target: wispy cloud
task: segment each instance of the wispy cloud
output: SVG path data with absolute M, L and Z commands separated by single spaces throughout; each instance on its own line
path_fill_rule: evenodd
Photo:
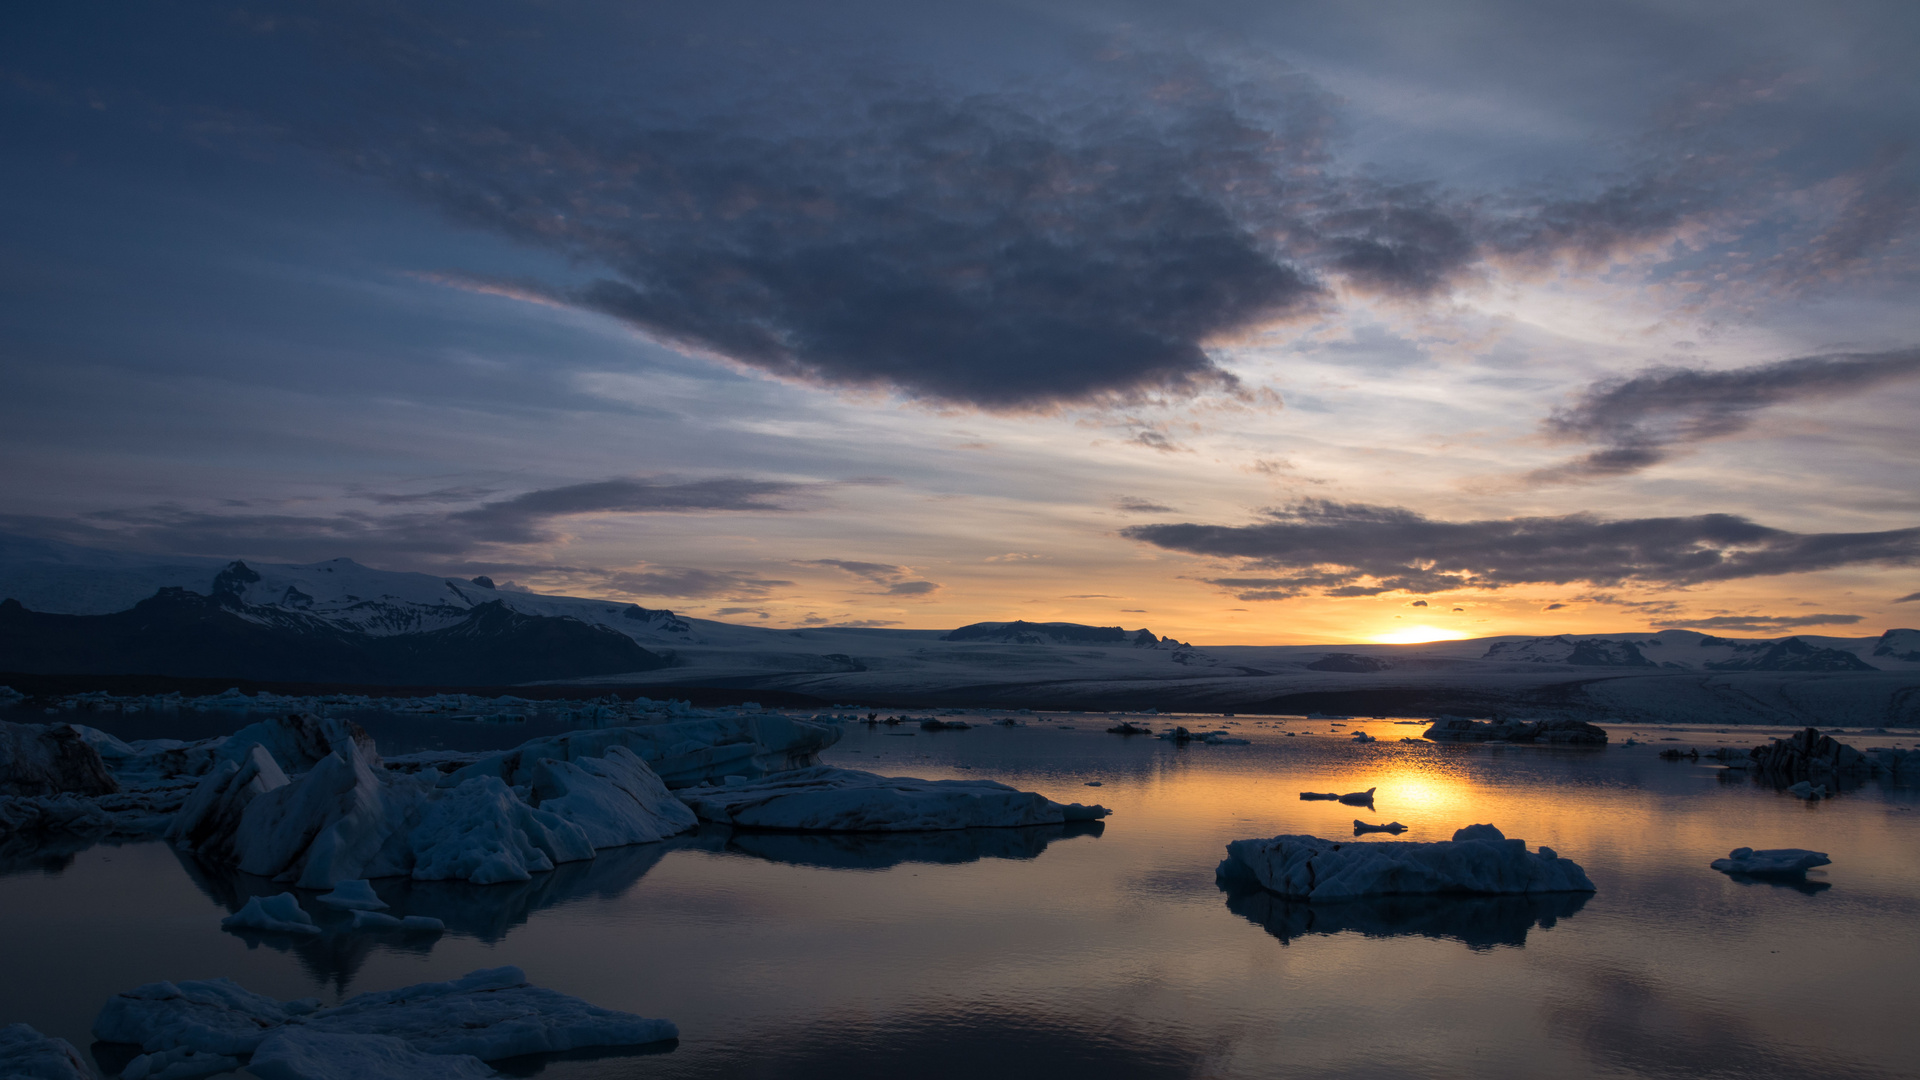
M 1125 496 L 1116 500 L 1115 508 L 1124 513 L 1137 514 L 1159 514 L 1176 512 L 1174 508 L 1144 498 Z
M 742 571 L 670 566 L 649 566 L 612 573 L 606 583 L 626 595 L 695 599 L 718 597 L 737 599 L 764 597 L 776 589 L 793 587 L 795 583 L 787 580 L 761 578 Z
M 1655 622 L 1654 626 L 1664 629 L 1669 628 L 1707 630 L 1727 630 L 1768 631 L 1827 625 L 1850 625 L 1863 621 L 1863 616 L 1846 614 L 1813 614 L 1800 616 L 1730 615 L 1691 619 L 1672 619 Z
M 1773 405 L 1857 393 L 1893 380 L 1920 376 L 1920 348 L 1885 352 L 1818 355 L 1723 371 L 1663 367 L 1648 369 L 1630 377 L 1603 380 L 1588 387 L 1573 404 L 1554 411 L 1542 425 L 1549 436 L 1559 441 L 1597 443 L 1603 448 L 1572 461 L 1531 473 L 1529 479 L 1543 484 L 1630 474 L 1668 459 L 1676 447 L 1740 433 L 1752 426 L 1759 411 Z
M 913 572 L 911 567 L 860 561 L 829 559 L 797 560 L 792 565 L 826 568 L 840 571 L 882 587 L 882 595 L 905 597 L 928 597 L 942 588 L 939 583 L 911 578 Z
M 1122 535 L 1170 550 L 1242 561 L 1247 568 L 1290 571 L 1282 576 L 1207 578 L 1243 599 L 1284 599 L 1316 588 L 1328 597 L 1367 596 L 1396 591 L 1426 594 L 1462 588 L 1495 589 L 1513 585 L 1634 582 L 1678 585 L 1795 573 L 1868 563 L 1905 565 L 1920 561 L 1920 528 L 1863 533 L 1802 534 L 1767 527 L 1734 515 L 1608 520 L 1585 514 L 1455 522 L 1434 520 L 1404 508 L 1308 501 L 1268 512 L 1251 525 L 1151 524 L 1128 527 Z

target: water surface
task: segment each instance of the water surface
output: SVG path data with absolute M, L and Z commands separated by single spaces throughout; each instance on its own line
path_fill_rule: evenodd
M 1873 782 L 1812 805 L 1704 763 L 1658 761 L 1661 738 L 1748 746 L 1762 736 L 1637 728 L 1647 745 L 1593 750 L 1399 743 L 1415 726 L 1239 720 L 1252 746 L 1185 746 L 1103 734 L 1104 716 L 939 733 L 851 725 L 828 763 L 924 777 L 982 776 L 1115 810 L 1100 826 L 885 837 L 814 837 L 707 830 L 666 843 L 610 851 L 520 885 L 377 882 L 397 913 L 438 915 L 451 929 L 436 940 L 331 932 L 310 943 L 224 933 L 218 919 L 273 884 L 196 866 L 160 843 L 11 856 L 0 879 L 0 1022 L 26 1021 L 88 1049 L 90 1021 L 109 994 L 149 981 L 226 976 L 274 997 L 339 997 L 513 963 L 540 982 L 604 1006 L 675 1020 L 683 1036 L 664 1054 L 509 1063 L 511 1071 L 554 1077 L 1281 1077 L 1915 1076 L 1920 1044 L 1910 1017 L 1920 972 L 1920 792 Z M 1377 901 L 1323 908 L 1219 889 L 1213 874 L 1227 840 L 1292 832 L 1347 837 L 1355 817 L 1410 826 L 1402 840 L 1446 839 L 1459 826 L 1483 821 L 1581 862 L 1599 888 L 1592 897 Z M 1741 845 L 1823 849 L 1834 861 L 1799 888 L 1731 880 L 1705 864 Z M 379 734 L 385 751 L 520 740 L 533 731 L 483 732 L 412 719 Z M 1298 799 L 1298 792 L 1379 789 L 1374 811 Z M 1381 742 L 1356 746 L 1343 731 L 1369 729 Z M 102 1066 L 117 1066 L 114 1047 L 95 1048 Z

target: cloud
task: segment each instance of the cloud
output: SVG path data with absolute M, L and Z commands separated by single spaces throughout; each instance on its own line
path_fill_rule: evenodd
M 1920 376 L 1920 348 L 1884 352 L 1817 355 L 1724 371 L 1655 367 L 1631 376 L 1592 383 L 1570 406 L 1555 410 L 1542 426 L 1554 440 L 1599 443 L 1604 447 L 1575 460 L 1532 473 L 1529 478 L 1542 484 L 1629 474 L 1667 460 L 1673 447 L 1736 434 L 1752 426 L 1759 411 L 1773 405 L 1856 393 L 1893 380 Z
M 1551 611 L 1563 609 L 1567 607 L 1567 605 L 1563 603 L 1551 603 L 1541 610 L 1546 611 Z
M 839 570 L 884 587 L 884 591 L 878 595 L 905 596 L 929 596 L 943 587 L 940 583 L 923 580 L 902 580 L 913 572 L 910 567 L 837 559 L 816 559 L 812 560 L 796 560 L 794 565 L 815 566 Z
M 1850 625 L 1863 621 L 1863 616 L 1842 614 L 1817 614 L 1800 616 L 1729 615 L 1694 619 L 1672 619 L 1655 622 L 1654 626 L 1660 628 L 1681 628 L 1703 630 L 1713 629 L 1763 631 L 1826 625 Z
M 1269 326 L 1327 312 L 1342 290 L 1414 300 L 1441 297 L 1499 264 L 1527 268 L 1565 257 L 1591 262 L 1660 240 L 1736 198 L 1725 182 L 1750 176 L 1752 160 L 1697 152 L 1699 129 L 1676 135 L 1592 189 L 1454 191 L 1426 181 L 1389 182 L 1335 156 L 1344 106 L 1310 78 L 1254 51 L 1087 38 L 1064 44 L 1056 78 L 1002 91 L 877 75 L 861 60 L 756 64 L 751 91 L 714 76 L 660 85 L 646 49 L 624 25 L 583 12 L 528 28 L 510 20 L 425 18 L 399 5 L 362 19 L 333 62 L 351 64 L 339 104 L 303 100 L 270 122 L 465 223 L 574 260 L 593 280 L 543 285 L 519 281 L 464 286 L 602 312 L 664 342 L 787 378 L 1006 412 L 1236 387 L 1211 350 Z M 1141 432 L 1133 441 L 1172 450 L 1166 437 Z
M 911 569 L 903 566 L 837 559 L 815 559 L 811 560 L 795 560 L 794 565 L 820 567 L 839 570 L 878 584 L 887 584 L 911 573 Z
M 1176 512 L 1174 508 L 1141 498 L 1129 496 L 1125 496 L 1116 500 L 1115 508 L 1124 513 L 1151 514 L 1172 513 Z
M 355 492 L 353 497 L 373 502 L 379 505 L 409 505 L 427 503 L 459 503 L 475 501 L 498 493 L 500 489 L 468 486 L 441 489 L 422 493 L 405 493 Z
M 381 514 L 353 511 L 324 515 L 218 513 L 170 504 L 95 512 L 71 519 L 12 517 L 0 521 L 23 534 L 158 553 L 316 561 L 344 555 L 359 558 L 403 556 L 465 557 L 494 545 L 539 544 L 558 539 L 557 525 L 569 517 L 603 513 L 796 512 L 816 501 L 832 484 L 756 480 L 733 477 L 687 480 L 655 477 L 613 479 L 537 490 L 458 511 L 417 511 Z
M 1894 603 L 1905 603 L 1920 600 L 1920 592 L 1915 592 L 1899 598 L 1891 602 Z
M 1428 602 L 1424 600 L 1415 600 L 1408 606 L 1417 607 L 1425 607 L 1429 606 Z
M 763 610 L 744 607 L 722 607 L 717 610 L 716 615 L 722 617 L 746 614 L 750 614 L 759 619 L 765 620 L 770 617 L 769 613 Z
M 787 580 L 759 578 L 741 571 L 668 566 L 651 566 L 640 569 L 620 571 L 608 575 L 606 585 L 628 595 L 697 599 L 720 596 L 732 599 L 762 597 L 775 589 L 792 587 L 795 583 Z
M 621 478 L 539 490 L 448 515 L 448 523 L 478 540 L 500 543 L 530 543 L 553 539 L 548 526 L 553 519 L 595 513 L 679 513 L 725 511 L 784 512 L 793 509 L 791 499 L 821 485 L 733 478 L 680 481 L 652 478 Z
M 1461 588 L 1494 589 L 1515 585 L 1637 582 L 1672 586 L 1811 571 L 1858 564 L 1910 565 L 1920 560 L 1920 528 L 1864 533 L 1801 534 L 1767 527 L 1734 515 L 1608 520 L 1586 514 L 1456 522 L 1433 520 L 1408 509 L 1312 500 L 1265 512 L 1264 519 L 1251 525 L 1147 524 L 1124 528 L 1122 535 L 1162 548 L 1210 557 L 1241 560 L 1249 569 L 1290 571 L 1283 576 L 1206 579 L 1247 599 L 1284 599 L 1313 588 L 1328 596 L 1366 596 L 1395 591 L 1427 594 Z

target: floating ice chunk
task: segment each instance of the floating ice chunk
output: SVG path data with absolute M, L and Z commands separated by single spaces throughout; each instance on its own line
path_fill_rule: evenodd
M 860 771 L 821 767 L 780 774 L 748 785 L 683 789 L 679 794 L 702 820 L 747 827 L 821 831 L 914 831 L 1055 824 L 1071 820 L 1093 820 L 1108 815 L 1106 807 L 1058 804 L 1040 795 L 986 780 L 927 780 L 904 777 L 891 778 Z
M 440 933 L 445 931 L 445 923 L 441 919 L 426 916 L 410 915 L 400 918 L 400 928 L 404 931 L 412 933 Z
M 1369 824 L 1356 819 L 1353 823 L 1354 835 L 1361 835 L 1371 833 L 1387 833 L 1396 835 L 1407 831 L 1407 827 L 1396 821 L 1385 824 Z
M 188 1080 L 234 1070 L 240 1067 L 240 1061 L 232 1056 L 208 1053 L 185 1048 L 174 1048 L 140 1055 L 129 1062 L 119 1075 L 120 1080 Z
M 1809 801 L 1816 801 L 1830 797 L 1830 793 L 1826 785 L 1815 785 L 1808 781 L 1802 780 L 1790 786 L 1785 790 L 1790 794 L 1801 799 Z
M 543 760 L 534 767 L 531 779 L 532 802 L 539 808 L 579 827 L 594 849 L 655 842 L 698 825 L 697 816 L 675 797 L 642 758 L 627 747 L 610 746 L 603 757 L 578 758 L 572 761 Z
M 101 1042 L 137 1044 L 149 1052 L 184 1048 L 210 1054 L 243 1055 L 252 1053 L 267 1032 L 299 1016 L 314 1012 L 320 1002 L 311 998 L 285 1003 L 245 990 L 228 978 L 206 980 L 151 983 L 110 998 L 94 1022 L 92 1033 Z
M 1796 877 L 1803 876 L 1808 869 L 1831 864 L 1828 854 L 1802 849 L 1773 849 L 1759 850 L 1743 847 L 1732 850 L 1728 857 L 1714 860 L 1710 865 L 1713 869 L 1727 873 L 1759 876 Z
M 250 930 L 294 934 L 314 934 L 320 932 L 311 917 L 300 908 L 297 897 L 288 891 L 269 897 L 251 897 L 240 911 L 223 919 L 221 923 L 224 930 Z
M 308 1031 L 344 1034 L 381 1034 L 399 1037 L 416 1050 L 434 1054 L 466 1054 L 485 1060 L 598 1046 L 633 1046 L 677 1038 L 677 1029 L 671 1022 L 603 1009 L 553 990 L 529 985 L 519 968 L 504 967 L 473 972 L 461 979 L 358 995 L 335 1007 L 318 1011 L 299 1022 Z
M 611 746 L 625 746 L 645 760 L 670 788 L 677 789 L 735 774 L 755 777 L 818 765 L 818 753 L 842 738 L 843 728 L 770 714 L 760 714 L 579 731 L 530 741 L 514 749 L 485 757 L 440 781 L 450 787 L 478 775 L 496 776 L 515 786 L 529 782 L 533 770 L 542 759 L 566 761 L 603 756 Z
M 1474 824 L 1456 830 L 1452 837 L 1452 841 L 1483 840 L 1505 840 L 1504 834 L 1496 826 L 1489 824 Z
M 1374 793 L 1378 788 L 1370 788 L 1363 792 L 1348 793 L 1338 796 L 1338 801 L 1344 805 L 1373 807 Z
M 257 796 L 289 784 L 287 776 L 267 750 L 256 743 L 240 760 L 227 759 L 219 762 L 204 776 L 169 824 L 165 835 L 168 840 L 212 858 L 225 861 L 234 858 L 232 843 L 244 810 Z
M 297 883 L 305 888 L 330 889 L 335 882 L 368 877 L 393 831 L 382 770 L 376 775 L 377 757 L 371 760 L 358 742 L 344 739 L 341 746 L 296 780 L 254 796 L 244 809 L 230 843 L 239 869 L 247 873 Z
M 1336 801 L 1342 799 L 1338 793 L 1328 793 L 1302 792 L 1298 794 L 1302 801 Z
M 328 1034 L 297 1028 L 281 1029 L 265 1040 L 248 1065 L 249 1072 L 263 1080 L 476 1080 L 495 1076 L 494 1070 L 474 1056 L 425 1053 L 392 1036 L 365 1034 Z
M 1332 841 L 1310 836 L 1284 835 L 1268 839 L 1239 840 L 1228 844 L 1228 858 L 1219 865 L 1216 876 L 1226 880 L 1245 878 L 1283 896 L 1317 901 L 1379 895 L 1448 893 L 1504 894 L 1595 890 L 1580 866 L 1543 848 L 1539 853 L 1528 852 L 1523 841 L 1487 838 L 1425 843 L 1398 841 L 1360 843 Z
M 398 917 L 377 911 L 363 910 L 355 910 L 352 915 L 351 928 L 358 930 L 396 930 L 401 928 L 402 920 Z
M 389 906 L 374 893 L 371 883 L 364 879 L 335 882 L 333 890 L 316 898 L 321 903 L 343 909 L 365 911 L 378 911 Z
M 1354 743 L 1376 743 L 1378 739 L 1362 730 L 1355 730 L 1352 734 Z
M 0 1069 L 7 1080 L 91 1080 L 92 1074 L 75 1048 L 64 1039 L 46 1036 L 23 1022 L 0 1027 Z
M 479 776 L 464 782 L 432 803 L 408 839 L 415 860 L 411 876 L 417 880 L 464 880 L 479 884 L 529 880 L 533 872 L 550 870 L 558 863 L 593 858 L 594 848 L 580 827 L 524 803 L 496 776 Z

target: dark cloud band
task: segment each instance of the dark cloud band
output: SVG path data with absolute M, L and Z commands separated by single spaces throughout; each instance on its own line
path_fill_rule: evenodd
M 1286 572 L 1281 574 L 1207 579 L 1245 599 L 1284 599 L 1312 589 L 1334 597 L 1375 595 L 1395 591 L 1423 594 L 1463 588 L 1489 589 L 1515 585 L 1584 582 L 1603 585 L 1631 582 L 1678 585 L 1805 572 L 1866 563 L 1908 565 L 1920 560 L 1920 528 L 1864 533 L 1802 534 L 1771 528 L 1734 515 L 1608 520 L 1584 514 L 1457 522 L 1435 520 L 1402 508 L 1310 501 L 1266 513 L 1265 519 L 1250 525 L 1150 524 L 1125 528 L 1122 535 L 1163 548 L 1204 556 L 1240 560 L 1250 569 Z

